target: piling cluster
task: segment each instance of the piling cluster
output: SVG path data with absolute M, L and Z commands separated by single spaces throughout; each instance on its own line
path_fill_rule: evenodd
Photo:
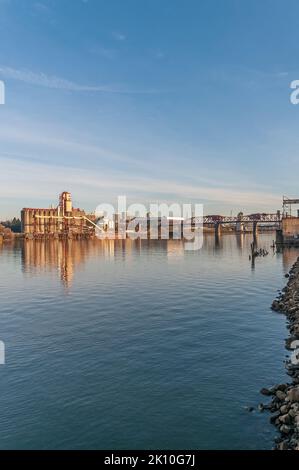
M 271 422 L 279 429 L 280 434 L 276 441 L 276 449 L 281 450 L 299 450 L 299 257 L 286 276 L 288 280 L 287 284 L 272 303 L 272 310 L 283 313 L 287 316 L 290 335 L 286 340 L 286 348 L 292 352 L 291 358 L 286 363 L 287 372 L 290 377 L 290 382 L 277 385 L 269 389 L 265 388 L 261 390 L 261 394 L 273 397 L 269 405 L 261 405 L 262 409 L 268 409 L 272 413 Z

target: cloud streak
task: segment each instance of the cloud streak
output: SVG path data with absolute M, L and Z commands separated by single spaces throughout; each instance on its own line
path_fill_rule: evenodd
M 70 139 L 62 136 L 58 137 L 51 134 L 43 133 L 40 129 L 35 131 L 28 127 L 21 129 L 16 129 L 12 126 L 4 127 L 6 126 L 0 128 L 0 139 L 4 142 L 10 142 L 16 144 L 22 145 L 22 147 L 29 145 L 31 149 L 36 146 L 45 149 L 49 149 L 50 151 L 61 152 L 68 155 L 68 154 L 75 153 L 82 156 L 83 155 L 96 158 L 106 159 L 110 161 L 131 163 L 136 165 L 138 164 L 138 160 L 129 157 L 129 156 L 115 152 L 97 145 Z
M 126 35 L 118 31 L 114 31 L 113 33 L 112 31 L 112 35 L 115 40 L 120 41 L 125 41 L 126 39 Z
M 207 201 L 230 205 L 236 201 L 245 208 L 254 207 L 258 208 L 277 207 L 280 202 L 280 197 L 274 194 L 247 190 L 230 189 L 221 187 L 213 188 L 202 185 L 188 185 L 175 181 L 171 181 L 164 179 L 158 179 L 153 177 L 118 175 L 107 172 L 103 179 L 101 171 L 67 167 L 36 163 L 25 162 L 17 158 L 13 159 L 5 157 L 1 154 L 0 159 L 3 170 L 0 176 L 0 194 L 1 198 L 20 197 L 25 202 L 25 198 L 54 198 L 55 194 L 66 188 L 74 193 L 78 199 L 87 201 L 95 206 L 102 202 L 110 202 L 121 194 L 126 194 L 130 198 L 140 201 L 141 199 L 148 202 L 155 200 L 166 201 L 170 200 L 180 202 L 190 201 L 203 202 Z
M 29 70 L 22 69 L 22 70 L 0 65 L 0 78 L 15 80 L 31 85 L 53 89 L 75 92 L 94 92 L 107 93 L 130 94 L 148 94 L 157 93 L 157 90 L 152 89 L 142 90 L 134 90 L 125 88 L 125 87 L 113 85 L 88 85 L 82 84 L 59 77 L 50 75 L 40 72 L 37 73 Z

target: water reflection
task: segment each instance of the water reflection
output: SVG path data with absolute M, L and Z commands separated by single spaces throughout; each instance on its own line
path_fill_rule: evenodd
M 285 318 L 271 313 L 270 306 L 277 289 L 284 284 L 283 273 L 296 258 L 298 250 L 285 250 L 278 254 L 271 249 L 272 234 L 258 234 L 258 247 L 269 251 L 269 256 L 257 258 L 255 271 L 251 272 L 250 247 L 252 234 L 221 234 L 217 247 L 214 234 L 205 235 L 203 250 L 185 252 L 182 241 L 111 241 L 28 241 L 3 244 L 0 254 L 1 337 L 8 346 L 8 366 L 2 369 L 0 410 L 3 426 L 0 448 L 82 448 L 133 447 L 144 448 L 161 445 L 165 448 L 271 448 L 274 431 L 266 414 L 249 413 L 244 409 L 248 405 L 258 406 L 261 386 L 286 380 L 282 361 L 284 354 Z M 46 425 L 47 439 L 43 436 Z
M 247 257 L 250 268 L 255 270 L 255 260 L 251 255 L 252 234 L 225 234 L 218 237 L 209 234 L 204 236 L 203 249 L 198 251 L 188 252 L 184 251 L 184 242 L 180 240 L 90 240 L 77 241 L 73 240 L 55 240 L 43 241 L 33 240 L 19 241 L 0 245 L 0 254 L 12 250 L 21 252 L 22 267 L 23 273 L 35 274 L 52 271 L 57 273 L 63 285 L 67 288 L 71 286 L 77 269 L 89 260 L 100 258 L 113 261 L 116 257 L 127 261 L 130 257 L 158 251 L 160 257 L 164 257 L 169 262 L 182 262 L 185 256 L 195 256 L 200 257 L 202 250 L 213 255 L 222 256 L 223 252 L 228 250 L 233 254 L 237 248 L 240 256 Z M 286 248 L 277 253 L 271 246 L 272 238 L 267 234 L 259 234 L 254 240 L 255 249 L 264 248 L 269 251 L 269 256 L 282 256 L 283 265 L 286 272 L 298 257 L 298 250 L 291 248 Z
M 75 269 L 86 262 L 88 259 L 97 258 L 113 259 L 117 256 L 128 259 L 133 253 L 141 256 L 142 250 L 148 250 L 156 248 L 158 244 L 162 254 L 166 255 L 171 260 L 184 257 L 184 243 L 179 240 L 152 241 L 142 240 L 105 240 L 101 241 L 97 240 L 82 241 L 64 240 L 51 240 L 47 241 L 27 240 L 20 244 L 22 256 L 22 264 L 23 272 L 28 273 L 40 273 L 44 271 L 55 271 L 59 274 L 62 284 L 66 287 L 70 287 L 73 281 Z
M 298 256 L 299 253 L 298 248 L 292 247 L 288 247 L 290 248 L 286 248 L 282 249 L 280 253 L 282 254 L 283 266 L 286 273 L 295 262 L 297 260 Z

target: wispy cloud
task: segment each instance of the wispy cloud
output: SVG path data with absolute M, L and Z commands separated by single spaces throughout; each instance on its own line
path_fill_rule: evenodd
M 152 200 L 192 201 L 203 202 L 207 201 L 225 204 L 235 204 L 238 200 L 238 205 L 245 208 L 252 207 L 277 207 L 280 201 L 280 197 L 274 194 L 247 190 L 235 190 L 221 187 L 213 188 L 201 185 L 186 185 L 177 181 L 171 181 L 154 177 L 132 176 L 107 172 L 103 178 L 100 170 L 91 170 L 73 167 L 67 167 L 22 161 L 20 158 L 8 158 L 0 153 L 0 159 L 3 170 L 0 175 L 0 196 L 4 198 L 15 197 L 26 197 L 35 198 L 46 197 L 51 198 L 56 192 L 60 192 L 62 188 L 66 187 L 73 191 L 79 199 L 87 201 L 94 206 L 103 201 L 108 202 L 113 200 L 120 194 L 126 194 L 130 199 L 147 201 Z
M 54 135 L 50 133 L 44 132 L 40 129 L 35 128 L 35 132 L 31 127 L 19 128 L 15 128 L 13 126 L 2 126 L 0 129 L 0 137 L 2 144 L 5 142 L 12 142 L 19 145 L 23 148 L 28 146 L 31 148 L 39 148 L 48 149 L 52 152 L 61 152 L 65 154 L 72 154 L 85 155 L 85 157 L 116 162 L 123 162 L 138 165 L 138 160 L 135 160 L 126 155 L 115 152 L 97 145 L 93 145 L 90 143 L 82 142 L 62 136 Z
M 6 171 L 13 166 L 24 166 L 24 170 L 19 173 L 21 180 L 19 185 L 27 191 L 30 186 L 37 199 L 39 190 L 43 192 L 43 188 L 38 188 L 31 177 L 38 169 L 44 176 L 39 175 L 38 181 L 43 180 L 43 184 L 48 184 L 49 188 L 54 184 L 63 186 L 57 175 L 61 173 L 67 184 L 74 188 L 75 192 L 84 193 L 85 200 L 96 198 L 90 194 L 91 188 L 102 190 L 114 197 L 120 191 L 136 199 L 141 197 L 145 200 L 156 199 L 183 201 L 193 199 L 207 204 L 216 203 L 223 209 L 223 204 L 242 209 L 248 207 L 278 207 L 280 199 L 273 188 L 247 182 L 236 172 L 233 185 L 231 171 L 227 174 L 218 169 L 197 174 L 189 160 L 184 158 L 184 166 L 173 154 L 170 161 L 166 162 L 164 153 L 158 159 L 159 150 L 152 149 L 152 155 L 156 157 L 150 161 L 146 159 L 119 152 L 102 146 L 95 142 L 86 141 L 86 136 L 65 134 L 59 129 L 47 129 L 36 125 L 22 127 L 20 121 L 12 121 L 11 125 L 2 126 L 0 130 L 2 171 L 0 177 L 0 192 L 5 186 L 9 197 L 9 184 L 14 190 L 16 187 L 12 170 L 10 176 Z M 105 175 L 103 180 L 103 170 Z
M 286 77 L 290 74 L 288 72 L 284 71 L 283 72 L 279 72 L 275 75 L 279 78 L 284 77 Z
M 153 89 L 141 90 L 132 90 L 121 86 L 111 85 L 90 85 L 80 84 L 60 77 L 47 75 L 41 72 L 37 73 L 29 70 L 20 70 L 5 66 L 0 66 L 0 78 L 16 80 L 32 85 L 54 89 L 71 91 L 74 92 L 97 92 L 108 93 L 131 94 L 140 94 L 157 93 L 158 91 Z
M 220 81 L 224 84 L 232 85 L 240 87 L 256 88 L 257 87 L 265 87 L 269 82 L 277 81 L 277 82 L 281 81 L 289 76 L 289 72 L 284 70 L 274 70 L 258 69 L 236 65 L 237 66 L 221 67 L 212 67 L 202 71 L 202 77 L 207 78 L 211 81 L 216 82 Z
M 48 6 L 41 2 L 36 2 L 34 5 L 34 9 L 39 12 L 42 13 L 44 13 L 48 14 L 50 12 L 50 8 Z
M 94 45 L 90 50 L 91 53 L 95 55 L 103 57 L 107 59 L 113 59 L 116 57 L 117 53 L 115 49 L 107 48 L 103 46 L 99 45 Z
M 158 59 L 164 59 L 165 57 L 165 53 L 160 50 L 159 50 L 155 53 L 155 57 Z
M 118 41 L 122 41 L 126 40 L 126 35 L 121 32 L 117 31 L 113 31 L 112 33 L 112 37 L 116 40 Z

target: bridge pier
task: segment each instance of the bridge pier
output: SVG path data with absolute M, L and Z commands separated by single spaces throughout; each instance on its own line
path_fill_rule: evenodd
M 276 230 L 276 245 L 280 246 L 283 245 L 284 241 L 284 238 L 282 229 L 281 228 Z
M 178 227 L 176 225 L 175 227 L 174 221 L 170 219 L 168 223 L 169 235 L 169 239 L 177 239 L 181 237 L 181 232 L 179 235 L 178 231 Z
M 218 222 L 217 221 L 214 225 L 215 233 L 215 239 L 218 240 L 219 240 L 219 238 L 221 234 L 221 224 Z
M 253 242 L 255 247 L 257 247 L 257 243 L 258 227 L 258 223 L 259 222 L 255 221 L 253 223 Z
M 147 214 L 146 224 L 147 238 L 148 239 L 152 238 L 151 237 L 151 223 L 150 216 L 151 215 Z
M 236 224 L 236 231 L 239 233 L 243 233 L 244 231 L 244 224 L 241 222 L 239 220 Z

